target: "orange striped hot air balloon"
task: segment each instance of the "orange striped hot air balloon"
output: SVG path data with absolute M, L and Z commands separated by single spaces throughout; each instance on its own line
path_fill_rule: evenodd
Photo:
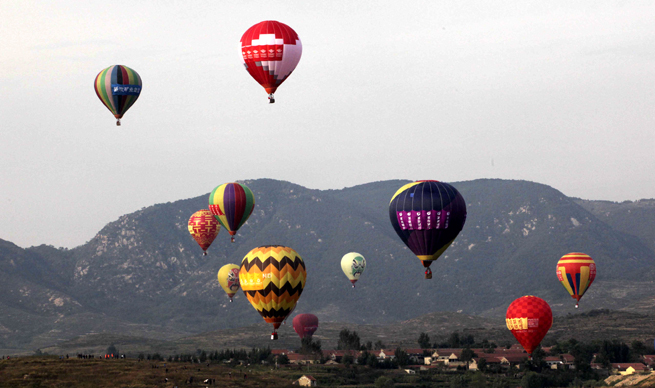
M 569 293 L 577 302 L 575 307 L 578 308 L 580 299 L 588 289 L 594 280 L 596 275 L 596 266 L 594 260 L 589 256 L 583 253 L 575 252 L 564 255 L 558 262 L 556 268 L 557 276 L 559 280 Z
M 273 324 L 274 329 L 270 339 L 278 339 L 277 329 L 295 307 L 304 287 L 306 279 L 306 271 L 304 262 L 298 253 L 291 248 L 277 245 L 272 245 L 254 248 L 243 258 L 239 272 L 239 279 L 241 287 L 247 298 L 268 324 Z

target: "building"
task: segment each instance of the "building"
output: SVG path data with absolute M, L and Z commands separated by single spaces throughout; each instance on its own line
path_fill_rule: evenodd
M 651 369 L 655 368 L 655 355 L 643 355 L 642 357 L 643 363 L 651 367 Z
M 303 375 L 297 380 L 292 384 L 296 384 L 300 386 L 310 387 L 314 387 L 317 386 L 317 382 L 315 378 L 313 376 L 309 375 Z
M 611 367 L 613 374 L 628 375 L 635 374 L 633 373 L 647 372 L 648 368 L 644 364 L 640 363 L 611 363 Z

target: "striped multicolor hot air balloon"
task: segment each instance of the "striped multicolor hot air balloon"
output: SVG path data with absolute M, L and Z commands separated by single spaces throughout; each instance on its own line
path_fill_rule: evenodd
M 116 125 L 121 125 L 120 120 L 124 114 L 134 103 L 139 97 L 142 87 L 142 82 L 140 77 L 137 72 L 125 66 L 119 65 L 113 65 L 101 71 L 95 79 L 94 86 L 97 95 L 101 101 L 114 115 L 117 120 Z
M 249 73 L 269 94 L 269 103 L 275 103 L 274 94 L 277 88 L 283 83 L 296 67 L 302 55 L 302 45 L 297 33 L 290 27 L 285 24 L 275 21 L 263 21 L 249 28 L 241 38 L 242 59 L 246 69 Z
M 209 197 L 209 208 L 212 213 L 220 223 L 228 232 L 231 236 L 235 235 L 237 231 L 248 219 L 255 207 L 255 199 L 253 193 L 247 186 L 237 183 L 226 183 L 215 188 L 211 193 Z M 234 236 L 230 240 L 234 243 Z
M 295 307 L 304 287 L 306 280 L 306 271 L 304 262 L 295 250 L 284 246 L 272 245 L 259 247 L 252 250 L 244 257 L 239 272 L 240 285 L 247 298 L 268 324 L 273 324 L 274 328 L 271 338 L 277 339 L 277 329 Z
M 464 226 L 467 214 L 465 202 L 459 191 L 449 184 L 432 180 L 414 182 L 403 186 L 393 196 L 389 205 L 389 214 L 391 223 L 399 237 L 422 262 L 426 269 L 425 276 L 428 280 L 433 276 L 429 267 L 453 242 Z
M 188 222 L 188 228 L 189 232 L 201 248 L 203 251 L 203 255 L 207 255 L 206 251 L 212 243 L 220 231 L 220 225 L 216 219 L 210 211 L 205 208 L 194 213 L 190 218 Z
M 575 252 L 564 255 L 558 262 L 556 268 L 557 277 L 562 284 L 573 298 L 576 299 L 576 308 L 579 308 L 579 301 L 595 279 L 596 273 L 596 266 L 594 260 L 589 256 L 583 253 Z

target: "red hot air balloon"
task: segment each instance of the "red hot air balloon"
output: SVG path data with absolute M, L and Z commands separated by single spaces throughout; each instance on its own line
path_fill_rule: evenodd
M 206 251 L 215 239 L 220 230 L 220 224 L 208 209 L 203 209 L 194 213 L 190 218 L 188 222 L 188 228 L 189 232 L 196 241 L 203 251 L 203 255 L 207 255 Z
M 301 339 L 306 337 L 311 338 L 314 333 L 318 327 L 318 319 L 315 315 L 311 314 L 298 314 L 292 321 L 294 329 Z
M 270 104 L 275 102 L 274 95 L 276 90 L 294 70 L 302 56 L 302 44 L 297 34 L 291 27 L 276 21 L 263 21 L 249 28 L 244 34 L 241 39 L 242 59 L 247 71 L 267 92 Z
M 523 346 L 527 353 L 531 355 L 534 350 L 541 342 L 552 325 L 552 312 L 550 306 L 543 299 L 533 296 L 524 296 L 513 301 L 508 308 L 506 315 L 506 322 L 507 326 L 519 343 Z

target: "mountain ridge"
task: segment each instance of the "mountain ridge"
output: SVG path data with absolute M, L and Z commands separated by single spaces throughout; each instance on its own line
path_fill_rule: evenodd
M 0 267 L 12 275 L 0 288 L 0 347 L 22 346 L 31 347 L 73 336 L 118 328 L 128 334 L 159 333 L 163 338 L 259 323 L 261 318 L 239 292 L 231 305 L 216 282 L 216 273 L 222 264 L 239 262 L 252 247 L 276 244 L 292 246 L 304 258 L 309 278 L 295 313 L 312 312 L 321 319 L 362 324 L 394 323 L 433 312 L 456 311 L 487 317 L 502 317 L 510 301 L 525 294 L 536 294 L 548 301 L 557 315 L 570 310 L 573 302 L 554 276 L 557 259 L 570 251 L 585 251 L 596 260 L 599 270 L 597 279 L 581 302 L 581 308 L 632 308 L 638 312 L 648 307 L 652 298 L 652 278 L 655 253 L 648 243 L 648 234 L 637 235 L 629 222 L 606 219 L 607 209 L 566 196 L 552 187 L 534 182 L 487 179 L 451 183 L 462 193 L 468 208 L 468 220 L 456 241 L 433 266 L 434 279 L 424 281 L 422 265 L 396 236 L 389 222 L 387 206 L 393 193 L 407 181 L 400 180 L 372 182 L 338 190 L 316 190 L 273 179 L 243 180 L 255 193 L 256 205 L 251 217 L 240 230 L 233 245 L 223 230 L 205 258 L 187 231 L 187 220 L 196 211 L 207 206 L 207 195 L 150 206 L 118 218 L 101 229 L 89 242 L 73 249 L 58 249 L 43 245 L 24 249 L 0 240 Z M 368 267 L 354 291 L 337 265 L 342 255 L 353 250 L 367 257 Z M 618 203 L 611 211 L 627 220 L 636 211 L 627 212 Z M 637 220 L 655 230 L 655 221 L 639 213 Z M 2 326 L 12 333 L 2 336 Z M 28 291 L 29 300 L 20 297 Z

